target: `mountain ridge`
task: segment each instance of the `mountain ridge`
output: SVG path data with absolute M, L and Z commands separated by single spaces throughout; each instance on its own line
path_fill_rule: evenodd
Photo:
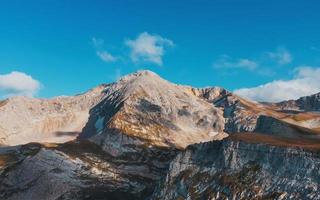
M 56 120 L 49 121 L 51 132 L 38 131 L 43 140 L 37 140 L 32 143 L 15 146 L 0 147 L 0 198 L 8 200 L 29 199 L 46 199 L 50 200 L 63 199 L 159 199 L 215 198 L 217 199 L 250 197 L 255 198 L 271 197 L 284 198 L 320 198 L 320 194 L 313 185 L 317 182 L 311 177 L 318 177 L 317 171 L 319 161 L 316 155 L 319 148 L 316 141 L 320 140 L 317 134 L 313 139 L 306 137 L 320 129 L 320 114 L 313 112 L 289 112 L 276 104 L 265 104 L 246 100 L 220 87 L 196 88 L 170 83 L 151 71 L 141 71 L 124 77 L 116 82 L 102 85 L 97 88 L 76 96 L 55 98 L 50 100 L 35 100 L 38 104 L 32 104 L 35 114 L 29 110 L 28 104 L 8 106 L 8 102 L 0 102 L 0 134 L 8 116 L 21 114 L 22 118 L 17 118 L 13 127 L 17 126 L 24 130 L 25 124 L 29 125 L 29 120 L 37 117 L 41 119 L 56 116 Z M 79 119 L 79 111 L 86 114 L 82 119 L 80 131 L 63 141 L 48 141 L 48 136 L 62 126 L 74 124 L 73 119 Z M 301 166 L 312 166 L 312 172 L 301 168 L 297 178 L 291 176 L 295 169 L 292 165 L 297 159 L 291 156 L 280 157 L 293 152 L 299 155 L 310 154 L 309 160 L 301 157 Z M 285 167 L 290 167 L 290 178 L 285 180 L 281 178 L 281 174 L 286 175 Z M 311 196 L 304 193 L 303 183 L 310 185 Z M 20 104 L 27 103 L 29 99 L 18 97 Z M 32 139 L 34 131 L 27 133 L 28 139 Z M 269 152 L 281 152 L 281 155 L 275 156 Z M 277 169 L 274 163 L 278 163 L 282 166 Z M 71 134 L 64 129 L 61 134 Z M 201 184 L 202 178 L 207 185 Z M 270 182 L 274 176 L 276 182 Z M 231 182 L 236 179 L 239 183 Z M 262 183 L 261 187 L 255 186 Z

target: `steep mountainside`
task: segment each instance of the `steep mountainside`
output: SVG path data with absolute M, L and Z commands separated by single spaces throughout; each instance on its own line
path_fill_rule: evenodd
M 251 140 L 244 142 L 232 138 L 221 141 L 215 141 L 202 144 L 192 145 L 185 151 L 180 153 L 172 162 L 168 173 L 164 181 L 159 184 L 151 199 L 215 199 L 219 200 L 230 199 L 320 199 L 320 193 L 318 189 L 318 184 L 320 179 L 319 166 L 319 154 L 311 151 L 288 147 L 284 148 L 285 142 L 271 145 L 261 144 L 266 141 L 271 141 L 275 142 L 283 140 L 278 138 L 273 139 L 255 140 L 259 143 L 250 143 L 255 136 L 250 136 Z M 319 140 L 318 145 L 313 150 L 320 151 Z
M 224 132 L 224 119 L 221 111 L 212 104 L 196 96 L 184 87 L 167 82 L 154 73 L 147 71 L 143 71 L 124 77 L 118 82 L 105 87 L 103 100 L 91 109 L 89 120 L 80 135 L 79 140 L 61 145 L 42 145 L 30 155 L 22 158 L 13 164 L 5 167 L 2 174 L 0 190 L 4 199 L 18 199 L 24 196 L 32 198 L 38 196 L 42 199 L 52 199 L 85 198 L 102 199 L 106 196 L 117 199 L 125 198 L 136 199 L 143 199 L 151 194 L 154 187 L 167 170 L 170 162 L 179 150 L 190 144 L 222 138 L 226 136 Z M 8 156 L 12 161 L 16 157 L 16 153 L 12 153 Z M 23 149 L 19 154 L 29 154 Z M 51 186 L 63 183 L 56 187 Z M 38 190 L 47 192 L 36 192 Z
M 40 199 L 44 200 L 67 199 L 144 199 L 152 193 L 154 186 L 160 178 L 165 175 L 168 167 L 168 163 L 173 159 L 176 154 L 176 149 L 140 148 L 139 153 L 133 153 L 115 157 L 103 150 L 97 145 L 88 141 L 78 141 L 58 145 L 52 144 L 41 145 L 36 143 L 20 146 L 7 148 L 6 150 L 2 149 L 0 153 L 0 199 L 16 200 L 27 199 L 27 200 Z
M 123 78 L 106 89 L 106 98 L 90 111 L 90 119 L 79 138 L 88 138 L 115 153 L 123 151 L 132 145 L 139 145 L 183 148 L 190 144 L 207 141 L 223 137 L 224 123 L 223 113 L 212 104 L 196 96 L 185 87 L 170 83 L 152 72 L 148 71 L 142 71 Z
M 64 142 L 70 140 L 75 139 L 87 122 L 89 115 L 89 110 L 101 100 L 104 95 L 103 91 L 107 85 L 102 85 L 100 86 L 80 95 L 67 97 L 59 97 L 51 99 L 39 99 L 24 97 L 13 97 L 0 102 L 0 144 L 7 145 L 25 144 L 31 142 Z
M 215 87 L 211 88 L 197 89 L 191 88 L 195 95 L 206 100 L 222 110 L 223 112 L 223 116 L 225 119 L 225 129 L 224 131 L 230 134 L 241 132 L 252 132 L 256 131 L 258 125 L 257 124 L 260 118 L 263 119 L 268 118 L 274 120 L 265 121 L 265 126 L 271 127 L 274 121 L 276 121 L 285 125 L 287 124 L 291 126 L 302 127 L 307 129 L 311 129 L 316 131 L 320 130 L 320 113 L 296 111 L 294 112 L 288 112 L 287 110 L 283 110 L 280 104 L 268 104 L 249 101 L 231 93 L 222 88 Z
M 313 95 L 302 97 L 296 100 L 292 100 L 281 102 L 277 104 L 281 109 L 286 110 L 291 110 L 310 111 L 320 111 L 320 93 L 318 93 Z

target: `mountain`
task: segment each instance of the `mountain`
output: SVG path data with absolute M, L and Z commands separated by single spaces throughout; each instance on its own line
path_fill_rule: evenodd
M 308 111 L 320 111 L 320 93 L 319 93 L 308 96 L 305 96 L 300 98 L 296 100 L 292 100 L 281 102 L 277 104 L 281 109 L 285 110 L 289 110 Z
M 288 111 L 279 104 L 273 104 L 253 102 L 240 97 L 220 87 L 196 88 L 170 83 L 151 71 L 140 71 L 123 77 L 117 82 L 100 86 L 80 95 L 67 97 L 59 97 L 51 99 L 38 99 L 22 97 L 15 97 L 0 102 L 0 131 L 3 147 L 0 147 L 0 199 L 46 199 L 50 200 L 61 199 L 178 199 L 275 198 L 284 199 L 288 198 L 317 199 L 320 194 L 315 188 L 319 175 L 319 161 L 317 156 L 320 142 L 320 113 L 305 111 Z M 303 186 L 308 185 L 307 192 Z M 300 164 L 294 165 L 298 160 Z
M 5 145 L 12 145 L 25 144 L 31 142 L 65 142 L 69 140 L 75 139 L 87 122 L 89 115 L 89 110 L 94 106 L 102 99 L 104 95 L 103 91 L 106 85 L 101 85 L 83 94 L 67 97 L 58 97 L 51 99 L 38 99 L 26 97 L 13 97 L 0 102 L 0 144 Z
M 24 197 L 47 199 L 66 198 L 85 198 L 88 194 L 91 199 L 106 195 L 110 195 L 119 198 L 124 196 L 139 199 L 151 194 L 156 183 L 165 173 L 170 162 L 176 154 L 190 144 L 224 138 L 224 120 L 222 111 L 203 99 L 199 98 L 191 91 L 189 87 L 176 85 L 164 80 L 152 72 L 148 71 L 142 71 L 123 77 L 120 81 L 108 85 L 103 88 L 103 92 L 98 95 L 98 101 L 94 101 L 95 105 L 91 108 L 91 103 L 86 109 L 91 109 L 85 126 L 79 135 L 78 140 L 63 144 L 44 144 L 37 146 L 30 156 L 29 151 L 29 146 L 19 146 L 5 154 L 5 159 L 13 160 L 10 166 L 5 165 L 5 178 L 0 180 L 1 184 L 0 189 L 3 199 L 18 199 Z M 39 187 L 51 192 L 38 193 Z M 51 187 L 55 183 L 60 187 Z M 11 170 L 12 165 L 18 170 Z M 68 182 L 68 186 L 59 183 L 64 183 Z M 20 174 L 18 180 L 16 172 Z M 40 176 L 29 176 L 32 174 Z M 64 198 L 63 193 L 68 196 Z M 21 154 L 26 156 L 16 156 Z
M 175 159 L 171 162 L 169 171 L 164 179 L 160 182 L 151 198 L 156 200 L 187 199 L 286 199 L 319 199 L 320 197 L 318 186 L 320 176 L 319 169 L 319 160 L 320 140 L 314 141 L 297 141 L 280 138 L 246 133 L 248 134 L 237 134 L 225 140 L 193 145 L 189 146 L 185 151 L 178 154 Z
M 114 148 L 113 151 L 123 151 L 125 147 L 134 144 L 149 146 L 184 148 L 190 144 L 212 140 L 224 136 L 224 122 L 223 113 L 212 104 L 194 95 L 188 88 L 170 83 L 152 72 L 148 71 L 142 71 L 122 78 L 117 83 L 111 84 L 105 91 L 107 97 L 91 110 L 89 120 L 80 137 L 81 138 L 87 138 L 106 147 L 112 147 L 115 141 L 121 141 L 122 145 L 121 148 Z M 130 139 L 134 138 L 134 141 Z

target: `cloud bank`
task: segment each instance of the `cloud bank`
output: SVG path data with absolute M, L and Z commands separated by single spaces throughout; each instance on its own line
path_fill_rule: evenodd
M 163 61 L 162 60 L 166 48 L 174 46 L 174 43 L 170 40 L 162 37 L 158 35 L 152 35 L 146 32 L 142 32 L 144 33 L 139 34 L 137 38 L 133 40 L 126 40 L 125 43 L 130 49 L 130 57 L 133 62 L 138 62 L 142 61 L 145 62 L 150 62 L 154 63 L 158 65 L 162 65 Z
M 234 93 L 240 96 L 253 100 L 263 102 L 278 102 L 292 99 L 296 99 L 302 96 L 306 96 L 320 92 L 320 67 L 302 66 L 304 67 L 299 67 L 294 70 L 295 74 L 293 79 L 289 80 L 276 80 L 256 87 L 248 88 L 243 88 L 235 90 Z
M 29 96 L 31 97 L 35 95 L 39 90 L 41 85 L 40 82 L 34 79 L 29 75 L 26 74 L 22 72 L 12 71 L 14 72 L 12 72 L 8 74 L 0 74 L 0 93 L 1 93 L 3 97 L 15 96 L 19 95 L 24 96 Z

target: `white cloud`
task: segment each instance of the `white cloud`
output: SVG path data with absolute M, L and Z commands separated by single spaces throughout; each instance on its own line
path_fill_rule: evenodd
M 130 56 L 133 62 L 137 62 L 142 61 L 152 62 L 158 65 L 162 65 L 163 61 L 162 62 L 162 58 L 165 52 L 165 48 L 168 47 L 174 46 L 174 43 L 170 40 L 162 37 L 158 35 L 152 35 L 146 32 L 142 32 L 136 39 L 132 40 L 127 40 L 126 39 L 125 44 L 132 49 L 131 50 Z
M 25 96 L 33 96 L 37 93 L 40 88 L 40 82 L 32 78 L 31 76 L 21 72 L 12 71 L 14 72 L 7 74 L 0 75 L 0 91 L 3 96 L 4 97 L 20 95 Z
M 114 56 L 103 48 L 104 44 L 104 40 L 102 39 L 96 38 L 92 38 L 92 44 L 96 50 L 96 53 L 97 55 L 102 61 L 107 62 L 113 62 L 117 61 L 117 57 Z
M 286 49 L 282 47 L 280 47 L 275 50 L 277 51 L 271 52 L 267 52 L 267 54 L 270 58 L 276 62 L 281 65 L 288 64 L 292 62 L 293 58 L 289 51 Z
M 257 68 L 258 64 L 255 62 L 248 59 L 240 59 L 237 64 L 238 64 L 239 67 L 242 67 L 247 68 L 252 70 Z
M 262 75 L 269 75 L 274 73 L 270 67 L 270 60 L 273 64 L 275 63 L 278 65 L 282 65 L 291 63 L 293 59 L 293 57 L 288 50 L 283 47 L 279 47 L 273 52 L 265 52 L 261 54 L 261 56 L 254 59 L 242 58 L 238 58 L 236 59 L 231 57 L 227 55 L 222 55 L 217 61 L 213 63 L 213 67 L 217 69 L 244 69 L 257 72 L 258 73 Z
M 236 59 L 236 60 L 231 58 L 231 57 L 227 55 L 222 55 L 220 59 L 213 64 L 214 67 L 217 68 L 228 69 L 237 68 L 241 68 L 250 70 L 254 70 L 258 67 L 258 63 L 252 60 L 242 58 L 240 59 Z
M 239 89 L 234 91 L 234 93 L 240 96 L 253 100 L 257 101 L 276 102 L 293 99 L 296 99 L 302 96 L 306 96 L 320 92 L 320 67 L 314 67 L 305 66 L 294 69 L 295 74 L 294 78 L 290 80 L 276 80 L 256 87 L 250 88 L 245 88 Z
M 106 62 L 113 62 L 117 60 L 118 59 L 106 51 L 97 51 L 97 54 L 100 59 Z

